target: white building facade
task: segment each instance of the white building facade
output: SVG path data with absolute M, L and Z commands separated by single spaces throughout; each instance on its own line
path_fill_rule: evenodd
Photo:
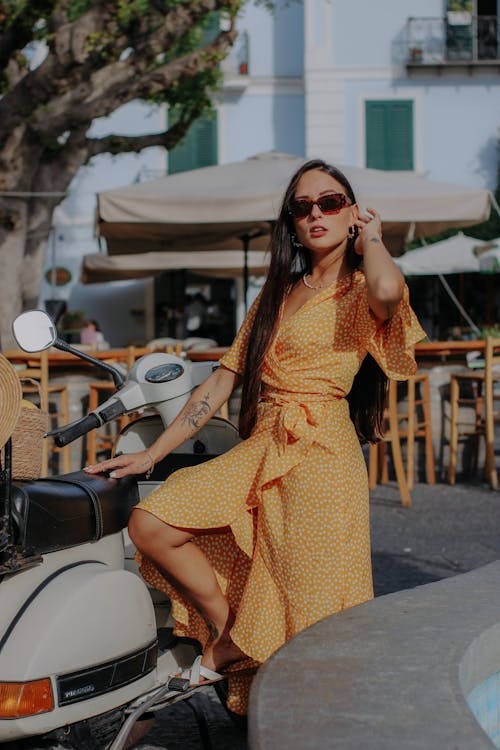
M 182 145 L 168 155 L 161 149 L 151 149 L 139 155 L 100 156 L 77 174 L 68 196 L 56 214 L 54 232 L 48 255 L 47 270 L 56 265 L 69 267 L 76 280 L 80 255 L 99 250 L 93 229 L 96 191 L 188 168 L 237 161 L 260 152 L 275 150 L 307 157 L 321 157 L 332 163 L 397 170 L 414 170 L 436 180 L 495 189 L 498 180 L 500 104 L 500 0 L 305 0 L 277 1 L 274 13 L 248 1 L 238 19 L 239 39 L 231 55 L 223 64 L 224 84 L 215 99 L 213 116 L 197 123 Z M 152 109 L 133 103 L 94 124 L 95 134 L 156 132 L 169 116 L 163 108 Z M 68 300 L 70 307 L 84 306 L 89 317 L 105 315 L 115 285 L 107 285 L 106 291 L 70 284 L 57 289 L 46 281 L 40 299 L 57 296 Z M 137 315 L 108 335 L 116 346 L 142 336 L 151 337 L 151 282 L 122 282 L 120 296 L 129 288 L 137 311 L 137 290 L 149 300 L 144 305 L 148 325 Z M 98 301 L 102 295 L 106 300 L 104 308 Z
M 386 169 L 411 169 L 438 180 L 495 189 L 498 177 L 498 146 L 500 118 L 500 43 L 498 18 L 500 5 L 497 0 L 455 2 L 443 0 L 384 0 L 380 2 L 327 0 L 306 0 L 304 9 L 306 154 L 321 155 L 332 162 Z M 465 7 L 465 11 L 449 10 L 458 6 Z

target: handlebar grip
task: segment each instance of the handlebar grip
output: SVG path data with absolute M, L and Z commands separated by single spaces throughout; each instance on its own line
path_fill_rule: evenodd
M 95 414 L 92 413 L 70 424 L 47 433 L 51 438 L 52 436 L 57 447 L 64 447 L 79 437 L 83 436 L 93 429 L 100 426 L 101 422 Z

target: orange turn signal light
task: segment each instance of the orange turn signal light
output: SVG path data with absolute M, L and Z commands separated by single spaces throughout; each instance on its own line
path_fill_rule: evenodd
M 19 718 L 51 711 L 54 707 L 54 703 L 50 679 L 47 678 L 30 682 L 0 682 L 0 719 L 8 719 Z

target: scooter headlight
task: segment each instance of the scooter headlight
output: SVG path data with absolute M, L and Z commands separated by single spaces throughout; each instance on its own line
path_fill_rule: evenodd
M 54 709 L 54 703 L 50 678 L 45 678 L 40 680 L 28 682 L 0 682 L 0 719 L 9 719 L 20 718 L 32 715 L 48 712 Z

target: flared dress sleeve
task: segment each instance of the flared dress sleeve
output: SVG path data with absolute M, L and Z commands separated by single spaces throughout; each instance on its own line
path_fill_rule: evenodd
M 261 294 L 260 292 L 250 308 L 230 348 L 220 360 L 220 364 L 233 372 L 241 375 L 244 371 L 245 367 L 247 349 L 249 337 L 256 314 L 260 300 Z
M 379 320 L 369 307 L 367 294 L 366 283 L 363 283 L 360 292 L 359 304 L 356 317 L 356 326 L 361 350 L 370 353 L 388 377 L 395 380 L 405 380 L 416 372 L 417 368 L 413 350 L 414 345 L 427 336 L 410 305 L 408 288 L 405 283 L 403 298 L 391 318 L 385 321 Z

